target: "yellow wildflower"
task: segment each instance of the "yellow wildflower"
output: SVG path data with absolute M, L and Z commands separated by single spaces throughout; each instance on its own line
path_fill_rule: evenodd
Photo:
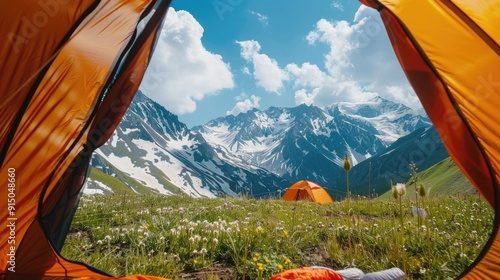
M 287 265 L 288 264 L 291 263 L 291 260 L 287 257 L 283 255 L 283 259 Z

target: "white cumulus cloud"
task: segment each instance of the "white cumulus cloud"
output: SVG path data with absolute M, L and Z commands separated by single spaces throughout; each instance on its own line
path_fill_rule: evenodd
M 295 92 L 295 103 L 300 104 L 304 103 L 308 105 L 313 104 L 317 106 L 322 107 L 335 103 L 344 101 L 357 103 L 360 102 L 365 102 L 376 97 L 378 94 L 374 92 L 367 91 L 360 86 L 356 81 L 341 81 L 333 79 L 329 76 L 321 86 L 308 90 L 304 88 L 300 89 Z
M 259 108 L 259 103 L 261 99 L 260 97 L 253 95 L 249 98 L 246 98 L 246 94 L 243 94 L 242 97 L 247 99 L 242 100 L 236 103 L 235 107 L 230 111 L 227 111 L 226 114 L 229 115 L 231 114 L 235 116 L 241 113 L 244 113 L 254 108 Z M 239 97 L 238 96 L 237 100 L 242 98 Z
M 276 61 L 265 54 L 260 53 L 261 47 L 257 41 L 253 40 L 249 40 L 245 41 L 237 41 L 241 48 L 241 57 L 253 64 L 253 75 L 256 80 L 257 85 L 269 92 L 279 93 L 280 89 L 282 89 L 284 81 L 288 80 L 287 72 L 281 69 Z
M 304 62 L 301 67 L 293 63 L 292 64 L 288 64 L 285 68 L 288 73 L 292 75 L 294 82 L 294 86 L 300 86 L 304 87 L 309 86 L 314 87 L 318 87 L 322 85 L 327 77 L 319 68 L 317 65 L 308 62 Z
M 145 77 L 141 85 L 141 89 L 148 96 L 174 113 L 179 114 L 194 112 L 196 108 L 196 102 L 209 95 L 216 94 L 219 90 L 234 88 L 234 81 L 230 67 L 220 55 L 212 53 L 205 48 L 201 41 L 204 29 L 188 11 L 176 11 L 170 8 Z
M 343 98 L 354 101 L 358 99 L 361 101 L 376 94 L 388 99 L 402 103 L 413 108 L 421 108 L 420 102 L 409 84 L 395 56 L 382 22 L 376 10 L 361 5 L 355 15 L 353 23 L 345 21 L 330 21 L 322 19 L 317 22 L 315 28 L 308 34 L 306 38 L 310 44 L 327 44 L 330 49 L 324 57 L 327 78 L 322 85 L 311 89 L 301 89 L 296 92 L 296 102 L 311 102 L 320 106 L 319 100 L 324 101 L 329 95 L 331 99 Z

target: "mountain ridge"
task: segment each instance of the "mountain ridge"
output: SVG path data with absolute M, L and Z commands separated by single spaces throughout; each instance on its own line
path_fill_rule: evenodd
M 258 165 L 278 175 L 292 181 L 303 179 L 313 180 L 323 185 L 334 179 L 331 175 L 321 175 L 338 171 L 341 167 L 346 153 L 350 156 L 354 165 L 374 155 L 391 144 L 390 140 L 409 133 L 418 128 L 431 126 L 430 121 L 407 107 L 381 98 L 376 98 L 369 104 L 359 104 L 342 102 L 323 109 L 313 105 L 302 104 L 294 108 L 278 107 L 270 107 L 265 110 L 253 109 L 244 113 L 216 118 L 192 129 L 203 135 L 210 145 L 225 152 L 228 158 L 239 158 L 250 164 Z M 363 112 L 367 117 L 356 115 L 359 111 Z M 376 123 L 382 119 L 384 123 Z
M 197 197 L 236 196 L 243 194 L 252 194 L 257 197 L 278 193 L 296 181 L 306 179 L 330 187 L 342 169 L 344 154 L 350 155 L 354 167 L 390 146 L 392 138 L 399 138 L 421 128 L 431 127 L 429 119 L 403 105 L 380 98 L 361 104 L 341 102 L 325 108 L 304 104 L 290 108 L 272 106 L 265 110 L 253 109 L 243 113 L 216 118 L 202 125 L 189 128 L 174 115 L 139 91 L 110 140 L 93 154 L 92 165 L 101 172 L 123 180 L 126 185 L 137 192 L 140 185 L 145 185 L 155 192 L 169 195 L 181 193 Z M 104 188 L 95 182 L 89 182 L 95 189 Z

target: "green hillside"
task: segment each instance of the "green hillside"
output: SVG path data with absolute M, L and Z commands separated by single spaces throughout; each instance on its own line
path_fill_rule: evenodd
M 427 189 L 427 196 L 444 196 L 451 195 L 455 196 L 457 195 L 464 196 L 473 195 L 478 193 L 473 186 L 449 156 L 448 158 L 434 165 L 429 168 L 418 173 L 418 179 L 417 184 L 421 184 Z M 410 184 L 412 180 L 406 181 L 407 193 L 410 199 L 414 198 L 415 188 L 414 184 Z M 387 198 L 392 196 L 391 191 L 388 191 L 380 197 Z
M 424 170 L 436 164 L 449 157 L 445 147 L 438 133 L 434 127 L 419 129 L 410 134 L 400 138 L 385 150 L 374 156 L 355 165 L 349 173 L 350 188 L 353 195 L 369 196 L 373 194 L 382 194 L 390 190 L 390 181 L 397 182 L 404 182 L 408 180 L 411 172 L 409 166 L 410 162 L 415 162 L 420 170 Z M 343 169 L 340 173 L 335 175 L 336 180 L 335 189 L 332 193 L 335 200 L 341 200 L 345 198 L 345 192 L 341 193 L 338 191 L 345 191 L 345 187 L 346 177 Z
M 465 196 L 478 194 L 476 190 L 455 164 L 449 156 L 448 158 L 418 173 L 418 184 L 423 184 L 426 189 L 429 196 L 437 196 L 458 195 Z M 92 168 L 90 173 L 89 180 L 102 183 L 112 189 L 115 194 L 130 193 L 134 192 L 128 185 L 132 185 L 135 190 L 141 194 L 154 193 L 155 191 L 148 188 L 123 173 L 119 172 L 116 177 L 108 175 L 97 169 Z M 407 187 L 407 192 L 410 199 L 414 199 L 414 185 L 407 181 L 405 183 Z M 391 198 L 391 192 L 390 190 L 379 196 L 381 198 Z M 175 189 L 170 184 L 169 189 Z M 394 184 L 399 183 L 398 181 L 393 181 Z M 390 189 L 388 184 L 385 189 Z M 91 188 L 98 188 L 95 185 Z M 107 194 L 110 192 L 103 191 Z
M 89 177 L 90 180 L 100 182 L 104 184 L 112 189 L 114 193 L 118 194 L 125 193 L 133 193 L 133 191 L 121 181 L 118 179 L 109 175 L 104 173 L 96 168 L 92 167 L 90 172 Z
M 99 182 L 105 185 L 110 188 L 116 194 L 131 193 L 135 193 L 125 182 L 133 186 L 135 191 L 141 194 L 150 194 L 155 192 L 151 189 L 144 186 L 135 180 L 131 178 L 122 172 L 118 172 L 117 177 L 111 176 L 93 167 L 92 166 L 89 176 L 88 180 L 89 180 L 92 188 L 98 188 L 91 183 L 94 182 Z M 104 192 L 109 194 L 109 191 L 104 191 Z

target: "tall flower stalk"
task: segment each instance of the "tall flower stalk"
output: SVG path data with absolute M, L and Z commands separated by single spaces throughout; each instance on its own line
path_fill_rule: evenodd
M 422 223 L 421 224 L 420 207 L 419 199 L 420 197 L 420 189 L 419 191 L 420 186 L 417 186 L 417 182 L 418 178 L 417 173 L 417 168 L 415 163 L 411 162 L 409 166 L 410 166 L 411 173 L 412 179 L 411 183 L 412 182 L 415 188 L 415 196 L 417 212 L 418 229 L 417 234 L 418 232 L 418 236 L 420 239 L 420 230 Z
M 348 219 L 347 223 L 348 229 L 348 241 L 349 249 L 350 261 L 352 261 L 352 251 L 351 230 L 351 217 L 350 200 L 349 179 L 349 172 L 351 168 L 351 164 L 349 158 L 347 154 L 345 154 L 344 163 L 344 169 L 346 173 L 346 187 L 347 203 L 348 215 L 347 213 Z
M 431 230 L 428 223 L 428 218 L 427 218 L 423 220 L 425 221 L 426 236 L 428 244 L 427 259 L 428 257 L 428 266 L 431 267 L 432 262 L 431 247 L 432 241 L 430 235 L 430 230 Z M 419 186 L 419 196 L 421 197 L 422 207 L 425 211 L 425 199 L 424 199 L 426 195 L 427 194 L 426 189 L 421 183 Z M 427 216 L 428 217 L 428 213 Z
M 404 217 L 404 213 L 402 203 L 402 198 L 406 193 L 406 186 L 403 184 L 399 183 L 397 184 L 392 186 L 392 192 L 393 196 L 396 200 L 399 206 L 399 210 L 400 230 L 400 239 L 401 253 L 403 265 L 403 270 L 406 274 L 407 273 L 406 264 L 405 243 L 405 236 Z
M 344 163 L 344 169 L 346 173 L 346 192 L 348 204 L 350 201 L 350 197 L 349 180 L 349 172 L 351 169 L 351 163 L 349 158 L 347 154 L 345 154 Z

